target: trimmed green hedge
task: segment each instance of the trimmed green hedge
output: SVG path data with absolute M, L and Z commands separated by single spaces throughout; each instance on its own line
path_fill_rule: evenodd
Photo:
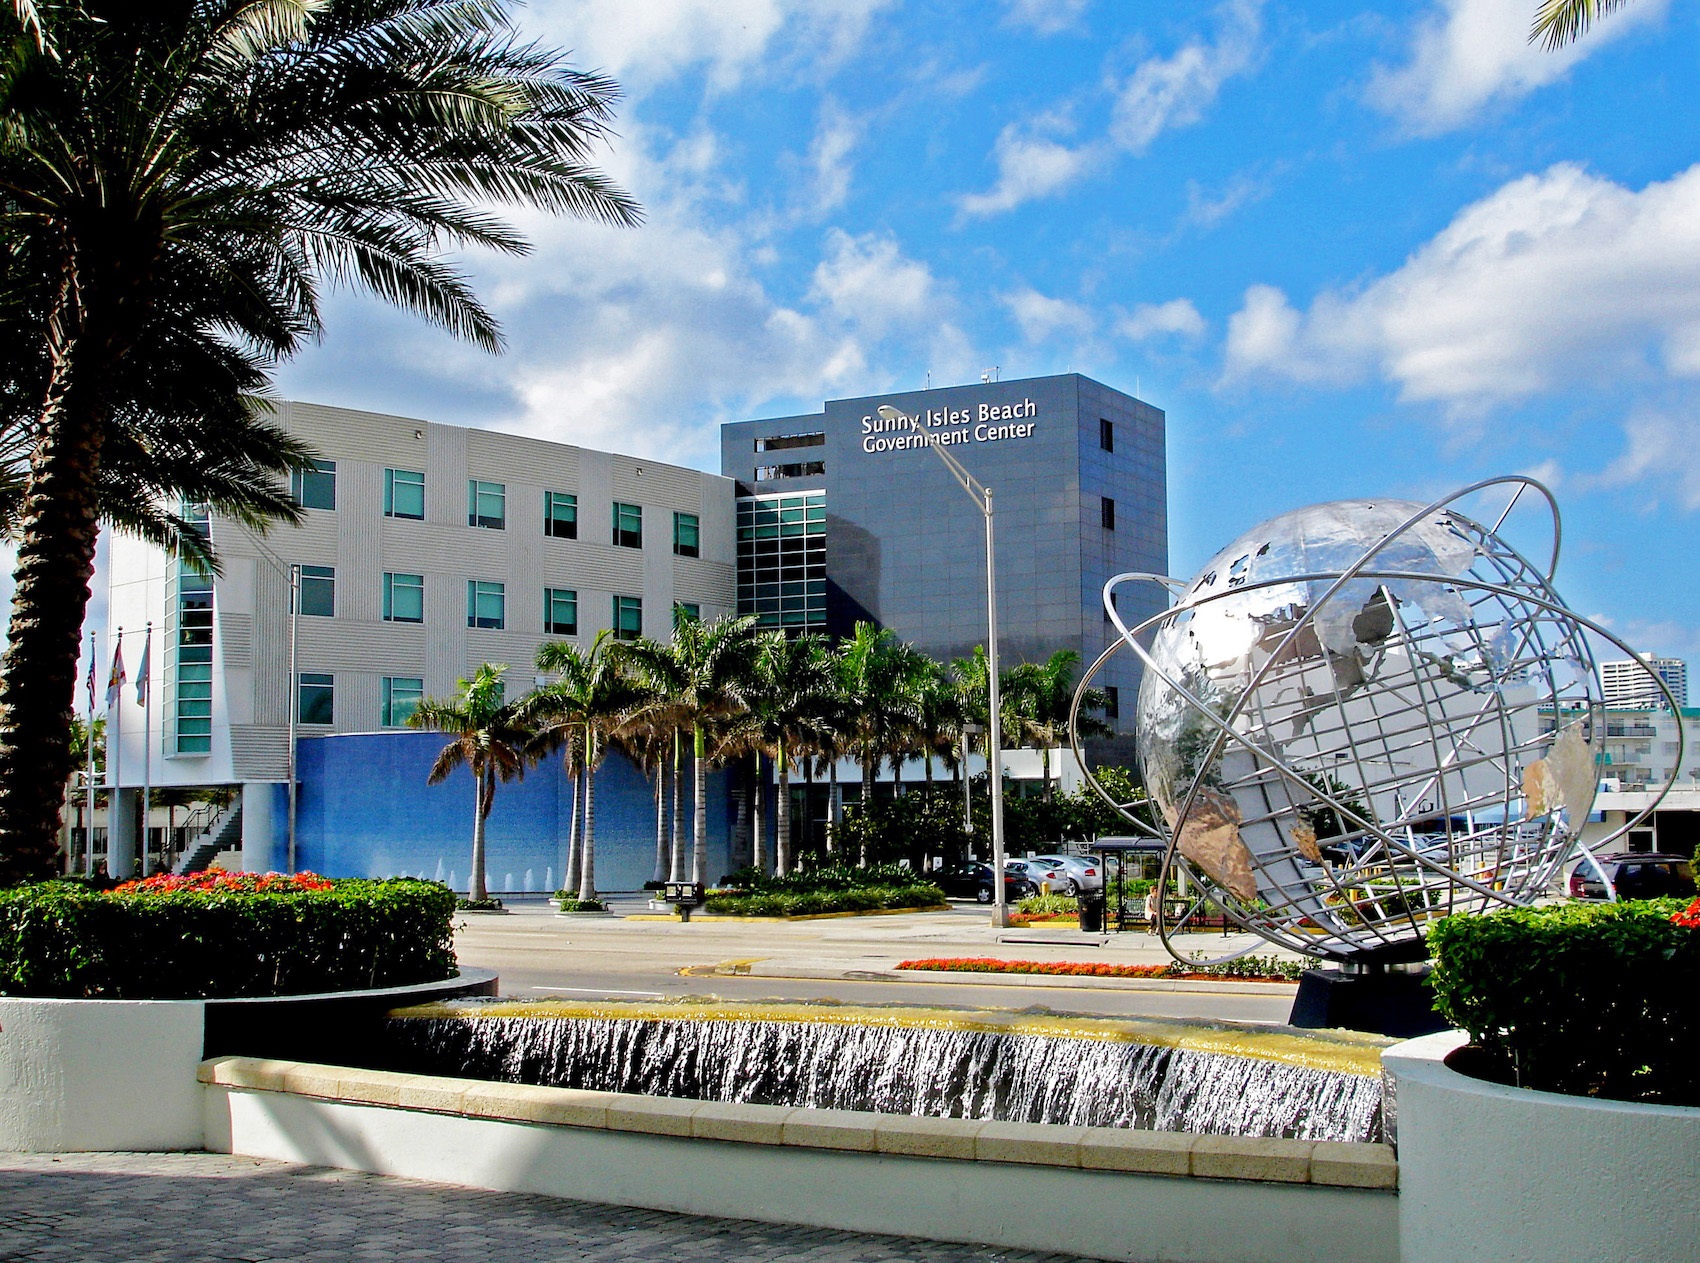
M 1688 901 L 1667 899 L 1599 904 L 1565 904 L 1443 919 L 1432 926 L 1428 941 L 1436 962 L 1432 980 L 1438 1010 L 1452 1023 L 1468 1032 L 1493 1071 L 1522 1086 L 1569 1094 L 1672 1104 L 1700 1105 L 1700 931 L 1670 921 Z
M 217 998 L 298 994 L 402 985 L 445 979 L 457 973 L 451 926 L 456 896 L 440 883 L 403 880 L 340 880 L 321 890 L 128 892 L 103 894 L 72 883 L 51 882 L 0 890 L 0 994 L 39 997 L 141 999 Z
M 800 891 L 773 890 L 744 894 L 711 895 L 705 900 L 704 911 L 710 914 L 736 916 L 801 916 L 841 912 L 910 909 L 943 905 L 947 901 L 944 892 L 936 886 L 924 882 L 898 886 L 867 886 L 847 889 Z

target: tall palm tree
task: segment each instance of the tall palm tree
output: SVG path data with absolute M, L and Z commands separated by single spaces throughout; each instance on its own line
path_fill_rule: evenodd
M 919 749 L 924 758 L 927 799 L 931 802 L 934 785 L 934 758 L 941 754 L 952 765 L 962 725 L 962 709 L 960 695 L 947 669 L 939 662 L 926 657 L 918 676 L 915 687 L 916 713 L 915 733 Z
M 582 778 L 582 832 L 578 868 L 578 899 L 595 899 L 595 774 L 607 754 L 610 742 L 653 695 L 623 671 L 623 663 L 610 651 L 612 632 L 603 628 L 584 651 L 569 642 L 545 642 L 536 653 L 537 670 L 558 677 L 527 699 L 527 712 L 535 730 L 529 750 L 536 755 L 564 747 L 567 766 Z
M 742 709 L 741 692 L 747 687 L 760 644 L 753 617 L 728 615 L 709 621 L 683 619 L 674 627 L 672 639 L 665 645 L 646 639 L 619 643 L 618 654 L 638 670 L 659 697 L 658 704 L 671 710 L 692 736 L 694 805 L 693 818 L 692 882 L 707 882 L 707 839 L 706 774 L 710 761 L 710 739 L 716 725 Z
M 919 716 L 918 693 L 927 660 L 911 646 L 898 640 L 891 631 L 862 620 L 855 625 L 854 633 L 841 644 L 835 668 L 845 704 L 845 734 L 847 748 L 861 768 L 863 813 L 871 810 L 875 777 L 882 762 L 890 759 L 895 767 L 912 746 Z
M 777 788 L 774 870 L 783 876 L 794 866 L 791 832 L 790 773 L 797 756 L 816 747 L 822 739 L 836 691 L 832 657 L 823 638 L 809 633 L 790 638 L 780 631 L 763 634 L 751 677 L 742 695 L 746 709 L 729 734 L 729 747 L 773 760 Z M 767 870 L 765 847 L 753 858 L 758 869 Z
M 1021 663 L 1011 670 L 1007 692 L 1020 729 L 1020 744 L 1041 751 L 1044 801 L 1052 801 L 1051 750 L 1061 745 L 1066 738 L 1074 694 L 1074 677 L 1080 661 L 1080 654 L 1070 648 L 1054 651 L 1043 663 Z M 1098 689 L 1089 689 L 1081 701 L 1080 732 L 1083 737 L 1109 734 L 1110 729 L 1088 711 L 1104 709 L 1108 698 Z
M 1539 41 L 1551 52 L 1571 43 L 1582 36 L 1597 21 L 1603 19 L 1624 6 L 1628 0 L 1542 0 L 1536 11 L 1529 39 L 1531 43 Z
M 486 822 L 493 807 L 497 783 L 523 776 L 533 735 L 524 700 L 507 701 L 503 678 L 509 666 L 485 663 L 478 668 L 471 680 L 461 679 L 459 695 L 449 700 L 424 699 L 408 719 L 409 726 L 451 734 L 451 740 L 442 750 L 428 773 L 427 784 L 437 785 L 463 764 L 471 771 L 475 792 L 475 801 L 469 898 L 477 902 L 488 898 L 486 870 Z
M 325 282 L 358 286 L 493 351 L 501 346 L 498 326 L 442 252 L 460 244 L 521 253 L 526 242 L 490 208 L 499 202 L 633 225 L 639 208 L 588 163 L 606 134 L 617 90 L 611 80 L 570 70 L 557 52 L 516 38 L 503 0 L 186 0 L 168 4 L 84 0 L 0 7 L 0 325 L 32 328 L 27 352 L 8 351 L 0 388 L 33 390 L 29 467 L 19 509 L 17 578 L 6 655 L 0 663 L 0 881 L 48 872 L 69 745 L 67 719 L 99 523 L 106 442 L 125 413 L 212 419 L 196 437 L 239 426 L 271 366 L 321 333 L 319 294 Z M 177 402 L 175 388 L 193 389 L 197 407 Z

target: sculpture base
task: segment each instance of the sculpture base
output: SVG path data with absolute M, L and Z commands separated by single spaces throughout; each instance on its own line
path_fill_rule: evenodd
M 1399 1038 L 1411 1038 L 1448 1029 L 1450 1024 L 1433 1009 L 1432 992 L 1426 985 L 1426 972 L 1408 972 L 1371 967 L 1357 973 L 1336 969 L 1314 969 L 1303 972 L 1288 1024 L 1304 1028 L 1338 1027 L 1376 1033 Z

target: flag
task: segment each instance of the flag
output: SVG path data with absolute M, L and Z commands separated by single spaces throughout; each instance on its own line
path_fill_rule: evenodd
M 109 710 L 121 701 L 121 690 L 128 677 L 123 664 L 121 640 L 115 646 L 106 699 L 106 705 Z
M 139 706 L 145 706 L 148 700 L 151 653 L 151 628 L 149 628 L 144 644 L 144 651 L 138 667 L 138 674 L 136 682 L 136 701 Z
M 86 686 L 88 697 L 88 710 L 92 721 L 96 705 L 96 667 L 92 644 L 89 659 L 89 667 L 86 680 Z

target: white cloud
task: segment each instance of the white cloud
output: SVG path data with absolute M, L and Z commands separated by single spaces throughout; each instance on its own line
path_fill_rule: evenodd
M 1661 18 L 1667 0 L 1639 0 L 1598 23 L 1588 36 L 1555 53 L 1528 42 L 1535 4 L 1505 0 L 1441 0 L 1438 7 L 1417 23 L 1409 62 L 1398 68 L 1376 67 L 1368 88 L 1368 98 L 1376 107 L 1397 117 L 1414 134 L 1432 135 L 1464 125 L 1490 103 L 1518 98 L 1564 76 L 1572 66 L 1634 27 Z
M 1202 228 L 1210 228 L 1227 218 L 1242 207 L 1257 202 L 1268 195 L 1270 188 L 1268 181 L 1242 174 L 1234 177 L 1217 193 L 1207 193 L 1197 181 L 1189 181 L 1187 187 L 1188 208 L 1185 217 L 1186 222 Z
M 925 320 L 935 303 L 935 285 L 927 266 L 904 257 L 894 237 L 872 233 L 856 237 L 834 228 L 827 234 L 826 255 L 814 270 L 811 295 L 845 321 L 878 334 L 897 326 Z
M 958 201 L 964 213 L 971 216 L 985 216 L 1003 212 L 1029 201 L 1048 196 L 1070 185 L 1098 159 L 1102 148 L 1095 146 L 1073 147 L 1034 133 L 1034 124 L 1007 124 L 993 147 L 999 174 L 995 186 L 986 193 L 965 195 Z
M 1195 39 L 1168 58 L 1151 58 L 1140 64 L 1118 93 L 1110 133 L 1117 146 L 1131 153 L 1141 153 L 1164 131 L 1198 122 L 1226 81 L 1249 67 L 1255 54 L 1260 27 L 1260 0 L 1236 0 L 1219 10 L 1219 28 L 1214 44 Z
M 1675 416 L 1663 411 L 1641 409 L 1631 416 L 1624 425 L 1625 450 L 1598 476 L 1576 480 L 1584 487 L 1620 488 L 1647 482 L 1668 486 L 1688 512 L 1700 509 L 1700 422 L 1691 416 Z
M 736 88 L 746 77 L 766 71 L 776 60 L 782 65 L 789 59 L 774 50 L 779 44 L 814 61 L 837 62 L 860 44 L 871 16 L 892 0 L 641 0 L 545 0 L 527 14 L 526 27 L 572 50 L 576 64 L 605 69 L 637 96 L 693 66 L 706 65 L 710 85 L 721 93 Z
M 813 212 L 824 215 L 842 205 L 848 196 L 853 170 L 850 157 L 861 137 L 861 130 L 852 116 L 834 101 L 823 102 L 816 134 L 810 146 L 809 161 L 813 176 Z
M 1663 372 L 1679 379 L 1700 376 L 1700 165 L 1636 192 L 1567 163 L 1511 182 L 1465 210 L 1394 272 L 1352 291 L 1323 293 L 1301 314 L 1278 289 L 1254 285 L 1230 323 L 1225 357 L 1228 378 L 1262 371 L 1305 381 L 1377 373 L 1398 385 L 1403 399 L 1438 401 L 1458 409 L 1519 400 L 1564 387 Z
M 1193 303 L 1186 299 L 1175 299 L 1161 304 L 1142 304 L 1135 307 L 1117 323 L 1116 332 L 1130 340 L 1141 341 L 1158 336 L 1173 335 L 1195 338 L 1203 335 L 1206 328 L 1205 321 Z
M 1093 331 L 1095 322 L 1090 312 L 1078 304 L 1047 296 L 1029 287 L 1002 295 L 999 300 L 1011 313 L 1028 343 L 1038 343 L 1060 331 L 1085 336 Z
M 1028 28 L 1043 37 L 1082 29 L 1082 19 L 1091 0 L 1005 0 L 1005 25 Z
M 1147 58 L 1116 88 L 1107 138 L 1072 146 L 1054 137 L 1070 129 L 1066 113 L 1053 110 L 1032 119 L 1004 126 L 993 147 L 999 177 L 990 191 L 962 196 L 958 202 L 965 215 L 977 217 L 1003 213 L 1024 203 L 1061 192 L 1115 151 L 1140 154 L 1164 131 L 1199 122 L 1226 80 L 1250 67 L 1257 48 L 1262 0 L 1232 0 L 1218 9 L 1215 42 L 1195 38 L 1170 56 Z

